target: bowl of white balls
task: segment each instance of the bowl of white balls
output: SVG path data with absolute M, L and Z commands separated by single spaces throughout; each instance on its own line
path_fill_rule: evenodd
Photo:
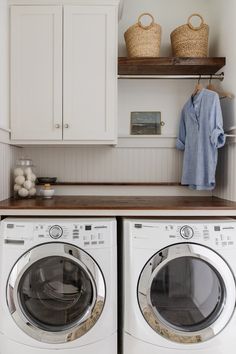
M 36 176 L 34 172 L 34 167 L 32 161 L 33 160 L 21 158 L 17 162 L 17 164 L 14 169 L 14 196 L 17 198 L 32 198 L 36 196 L 36 192 L 35 183 L 37 177 Z

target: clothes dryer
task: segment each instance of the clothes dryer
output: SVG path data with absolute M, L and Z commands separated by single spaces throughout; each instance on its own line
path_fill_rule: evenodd
M 106 354 L 117 354 L 117 298 L 116 291 L 117 287 L 116 240 L 116 219 L 90 219 L 70 218 L 66 219 L 36 218 L 5 218 L 1 223 L 1 251 L 0 259 L 1 263 L 0 286 L 1 301 L 0 306 L 0 354 L 7 354 L 92 354 L 99 352 Z
M 236 292 L 235 284 L 236 264 L 236 221 L 232 219 L 152 220 L 124 219 L 123 224 L 123 250 L 124 254 L 123 275 L 123 295 L 124 299 L 123 308 L 123 354 L 141 354 L 145 353 L 154 354 L 158 353 L 163 354 L 195 354 L 199 353 L 210 354 L 235 354 L 236 316 L 235 312 Z

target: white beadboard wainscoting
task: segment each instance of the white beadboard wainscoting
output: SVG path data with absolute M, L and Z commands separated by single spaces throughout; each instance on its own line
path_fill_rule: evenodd
M 142 183 L 163 182 L 173 183 L 180 182 L 182 166 L 182 153 L 174 149 L 150 148 L 125 148 L 103 147 L 30 147 L 24 149 L 24 156 L 30 156 L 35 164 L 38 176 L 45 176 L 58 177 L 58 181 L 69 182 L 108 182 L 112 183 L 131 182 L 144 182 Z
M 219 151 L 219 160 L 217 174 L 217 187 L 214 193 L 215 196 L 225 199 L 228 199 L 232 201 L 236 201 L 236 148 L 236 144 L 227 144 L 224 148 Z
M 83 196 L 166 196 L 208 196 L 208 197 L 212 195 L 211 192 L 205 191 L 197 192 L 197 193 L 185 187 L 179 186 L 144 186 L 110 185 L 112 186 L 104 185 L 81 185 L 65 186 L 54 186 L 56 196 L 57 195 L 67 195 L 72 196 L 76 195 Z M 40 195 L 40 191 L 41 187 L 39 185 L 37 188 L 37 195 Z
M 59 181 L 63 182 L 96 183 L 163 183 L 177 183 L 181 181 L 182 167 L 182 152 L 172 148 L 125 148 L 103 147 L 25 147 L 23 150 L 23 155 L 32 158 L 36 168 L 37 176 L 44 176 L 57 177 Z M 108 195 L 193 195 L 199 196 L 206 195 L 211 195 L 211 192 L 198 192 L 192 191 L 185 187 L 177 186 L 59 186 L 55 188 L 57 194 Z
M 12 169 L 15 163 L 18 158 L 21 149 L 19 148 L 0 143 L 0 200 L 2 200 L 10 197 L 12 190 L 12 186 L 11 182 L 12 178 Z

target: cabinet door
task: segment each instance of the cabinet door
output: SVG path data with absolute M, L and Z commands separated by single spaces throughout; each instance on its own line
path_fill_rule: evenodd
M 62 7 L 58 6 L 13 6 L 11 9 L 11 127 L 13 140 L 62 140 Z
M 65 6 L 64 11 L 64 100 L 63 104 L 64 110 L 63 118 L 64 126 L 63 136 L 64 140 L 73 140 L 94 143 L 101 141 L 114 141 L 116 137 L 116 133 L 117 69 L 117 10 L 116 6 Z

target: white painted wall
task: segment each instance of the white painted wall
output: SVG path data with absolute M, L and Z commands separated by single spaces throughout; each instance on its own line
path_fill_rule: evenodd
M 15 162 L 18 158 L 21 149 L 4 144 L 0 143 L 0 201 L 2 200 L 10 197 L 12 193 L 12 169 L 15 163 Z
M 189 16 L 193 13 L 200 13 L 204 18 L 206 23 L 208 23 L 211 29 L 216 19 L 214 16 L 214 0 L 179 0 L 175 1 L 171 0 L 125 0 L 124 5 L 124 9 L 122 18 L 119 24 L 119 56 L 126 56 L 125 42 L 124 41 L 123 34 L 127 28 L 137 22 L 138 17 L 141 13 L 148 12 L 152 14 L 157 22 L 162 26 L 162 40 L 160 56 L 171 56 L 170 37 L 170 33 L 178 26 L 186 23 Z M 215 41 L 215 31 L 210 31 L 210 41 L 213 45 Z M 210 55 L 214 54 L 214 49 L 212 45 L 210 47 Z
M 217 41 L 215 44 L 216 55 L 220 56 L 222 55 L 226 56 L 227 62 L 225 69 L 225 79 L 222 85 L 224 89 L 233 93 L 236 97 L 236 48 L 234 44 L 236 41 L 236 23 L 235 18 L 236 8 L 236 4 L 235 0 L 229 0 L 225 1 L 221 0 L 211 0 L 214 5 L 217 30 Z M 218 186 L 214 194 L 219 197 L 236 201 L 236 144 L 233 144 L 226 147 L 220 151 L 218 169 Z M 231 100 L 226 99 L 223 103 L 224 126 L 226 130 L 236 126 L 236 103 L 235 99 Z M 236 134 L 236 129 L 230 132 Z
M 215 13 L 217 9 L 217 14 L 214 16 L 216 20 L 217 28 L 217 40 L 215 43 L 215 54 L 218 56 L 226 56 L 226 67 L 224 68 L 225 76 L 224 81 L 222 85 L 224 89 L 235 94 L 236 96 L 236 64 L 235 66 L 236 58 L 236 48 L 234 44 L 236 39 L 236 23 L 235 19 L 236 7 L 236 2 L 233 0 L 211 0 L 215 5 Z M 226 130 L 231 127 L 236 125 L 236 119 L 235 115 L 236 109 L 236 99 L 230 101 L 228 100 L 223 101 L 223 107 L 225 119 L 224 121 Z

